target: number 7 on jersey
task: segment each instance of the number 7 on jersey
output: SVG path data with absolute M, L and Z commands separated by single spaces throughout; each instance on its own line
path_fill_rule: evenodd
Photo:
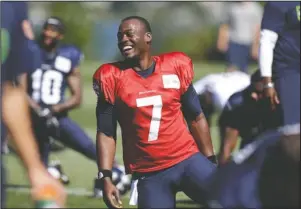
M 161 117 L 162 103 L 162 97 L 159 95 L 155 96 L 147 97 L 136 99 L 137 107 L 153 106 L 151 122 L 150 121 L 150 126 L 148 138 L 148 141 L 154 141 L 158 139 L 158 134 L 160 126 Z

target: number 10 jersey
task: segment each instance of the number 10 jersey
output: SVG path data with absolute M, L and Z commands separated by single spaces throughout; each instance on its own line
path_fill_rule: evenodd
M 35 69 L 28 77 L 28 93 L 34 101 L 36 101 L 41 107 L 46 107 L 60 103 L 64 101 L 64 96 L 67 85 L 67 78 L 70 73 L 79 65 L 82 55 L 79 49 L 73 46 L 69 45 L 60 46 L 53 52 L 47 52 L 39 47 L 35 42 L 33 47 L 35 54 Z
M 94 81 L 94 89 L 97 94 L 103 94 L 107 102 L 114 104 L 116 108 L 118 121 L 122 130 L 123 155 L 124 161 L 127 173 L 138 172 L 149 172 L 161 170 L 172 166 L 186 159 L 198 151 L 196 144 L 186 125 L 181 109 L 181 96 L 185 93 L 192 81 L 193 77 L 193 69 L 191 60 L 185 55 L 179 52 L 175 52 L 153 57 L 156 64 L 153 74 L 146 78 L 142 77 L 130 68 L 123 67 L 121 63 L 103 64 L 95 73 L 93 77 Z

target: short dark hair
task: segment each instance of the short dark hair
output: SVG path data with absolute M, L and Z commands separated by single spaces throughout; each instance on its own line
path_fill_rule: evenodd
M 143 23 L 145 27 L 146 32 L 150 32 L 150 33 L 152 32 L 151 29 L 150 23 L 144 18 L 140 16 L 127 16 L 129 17 L 125 17 L 124 20 L 123 18 L 121 22 L 127 21 L 128 20 L 135 19 Z
M 251 81 L 252 83 L 261 81 L 262 80 L 261 73 L 259 69 L 257 69 L 251 76 Z

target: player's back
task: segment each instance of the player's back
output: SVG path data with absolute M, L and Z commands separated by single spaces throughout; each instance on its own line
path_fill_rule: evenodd
M 24 72 L 30 68 L 32 63 L 31 60 L 31 53 L 27 45 L 28 41 L 24 34 L 23 30 L 27 23 L 25 21 L 27 18 L 27 9 L 28 7 L 26 2 L 1 2 L 1 81 L 10 80 L 14 80 L 18 74 Z
M 79 49 L 71 45 L 62 45 L 57 48 L 52 52 L 48 52 L 41 48 L 37 43 L 33 43 L 33 47 L 35 51 L 35 64 L 33 72 L 28 76 L 28 93 L 32 98 L 43 107 L 45 107 L 63 102 L 65 98 L 65 92 L 67 85 L 67 79 L 72 71 L 79 63 L 82 55 Z
M 187 89 L 193 78 L 193 72 L 191 60 L 182 53 L 169 53 L 159 56 L 154 56 L 155 65 L 154 71 L 150 76 L 145 78 L 141 76 L 131 68 L 123 68 L 114 64 L 105 65 L 99 68 L 94 75 L 94 79 L 100 83 L 102 92 L 109 103 L 115 104 L 118 114 L 118 119 L 122 132 L 124 156 L 124 161 L 127 168 L 127 172 L 151 172 L 169 167 L 187 158 L 198 151 L 197 147 L 185 123 L 184 117 L 181 110 L 181 96 Z
M 234 94 L 230 97 L 221 114 L 219 123 L 220 123 L 221 128 L 226 127 L 231 127 L 238 130 L 240 135 L 242 139 L 241 147 L 243 147 L 250 142 L 261 133 L 263 132 L 264 128 L 263 122 L 265 114 L 263 112 L 262 104 L 252 100 L 250 94 L 250 87 L 242 91 L 238 92 Z
M 250 76 L 247 74 L 242 72 L 236 71 L 232 72 L 231 72 L 212 74 L 208 75 L 198 81 L 194 83 L 194 87 L 196 90 L 198 94 L 200 94 L 206 90 L 207 90 L 212 93 L 215 107 L 219 109 L 220 110 L 222 110 L 227 101 L 231 95 L 246 88 L 250 83 Z
M 274 31 L 278 34 L 278 39 L 274 51 L 273 71 L 278 75 L 284 73 L 291 73 L 297 70 L 300 72 L 300 2 L 267 2 L 265 9 L 265 13 L 268 13 L 264 17 L 262 21 L 262 29 L 266 29 Z

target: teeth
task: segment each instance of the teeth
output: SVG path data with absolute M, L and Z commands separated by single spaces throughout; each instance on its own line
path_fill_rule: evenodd
M 129 50 L 133 48 L 132 46 L 127 46 L 123 47 L 123 50 Z

